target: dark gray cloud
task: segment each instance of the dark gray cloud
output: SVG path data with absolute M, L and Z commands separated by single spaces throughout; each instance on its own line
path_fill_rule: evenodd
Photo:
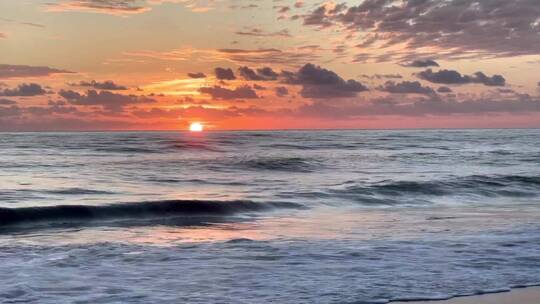
M 283 14 L 288 12 L 292 9 L 288 6 L 273 6 L 273 8 L 277 10 L 278 13 Z
M 256 70 L 256 71 L 246 66 L 242 67 L 241 66 L 238 70 L 239 73 L 244 79 L 252 81 L 263 81 L 276 80 L 278 76 L 278 74 L 268 67 L 261 68 Z
M 34 66 L 20 65 L 0 64 L 0 79 L 14 78 L 35 77 L 48 76 L 53 74 L 68 73 L 74 73 L 66 70 L 57 69 L 44 66 Z
M 206 75 L 204 73 L 200 72 L 195 72 L 197 73 L 187 73 L 187 75 L 191 78 L 197 79 L 206 78 Z
M 303 24 L 306 25 L 316 26 L 323 27 L 328 27 L 334 24 L 333 17 L 334 19 L 334 17 L 326 7 L 325 5 L 321 5 L 310 12 L 310 13 L 303 16 Z
M 239 74 L 246 80 L 255 81 L 265 80 L 264 78 L 260 76 L 253 70 L 246 66 L 242 67 L 241 66 L 238 70 Z
M 470 76 L 473 82 L 477 83 L 481 83 L 487 86 L 505 86 L 506 82 L 505 78 L 501 75 L 494 75 L 490 77 L 481 72 L 476 72 L 472 77 Z
M 206 87 L 200 88 L 199 90 L 201 93 L 210 95 L 214 99 L 224 100 L 243 99 L 256 99 L 260 97 L 255 92 L 250 86 L 244 85 L 246 86 L 241 86 L 234 89 L 228 89 L 220 86 Z
M 110 80 L 100 82 L 93 80 L 89 81 L 80 81 L 79 83 L 75 83 L 69 84 L 73 86 L 87 87 L 91 87 L 95 89 L 104 90 L 125 90 L 129 89 L 125 86 L 119 85 Z
M 302 85 L 301 95 L 306 98 L 329 98 L 352 97 L 356 96 L 360 92 L 367 91 L 368 89 L 358 81 L 350 79 L 346 81 L 334 72 L 309 63 L 300 68 L 297 72 L 290 72 L 284 71 L 282 74 L 285 83 L 297 85 Z
M 337 25 L 366 35 L 366 39 L 376 40 L 383 48 L 400 44 L 405 45 L 409 55 L 414 55 L 419 48 L 438 48 L 442 50 L 438 55 L 445 56 L 504 56 L 537 55 L 540 48 L 540 6 L 536 0 L 492 0 L 488 1 L 468 0 L 366 0 L 353 7 L 343 3 L 332 9 L 325 5 L 320 5 L 307 14 L 303 16 L 304 25 L 326 27 Z
M 90 119 L 86 119 L 67 117 L 56 117 L 53 116 L 30 120 L 26 119 L 10 119 L 0 120 L 0 130 L 11 131 L 72 131 L 77 130 L 81 131 L 112 130 L 123 130 L 136 128 L 152 128 L 152 125 L 145 125 L 138 122 L 134 122 L 116 118 L 112 119 L 98 119 L 94 118 Z
M 13 117 L 21 116 L 22 112 L 21 108 L 15 105 L 12 105 L 8 107 L 6 106 L 0 106 L 0 118 Z
M 4 98 L 0 98 L 0 105 L 13 105 L 17 104 L 17 102 L 13 100 Z
M 262 67 L 264 68 L 259 68 L 257 69 L 257 73 L 262 76 L 268 80 L 275 80 L 277 79 L 279 75 L 269 67 Z
M 451 93 L 452 91 L 452 89 L 448 87 L 444 86 L 442 86 L 438 88 L 437 91 L 437 92 L 442 93 Z
M 0 106 L 0 118 L 17 118 L 25 114 L 38 116 L 42 117 L 46 117 L 53 114 L 82 114 L 74 107 L 70 107 L 61 102 L 55 102 L 49 101 L 48 105 L 40 106 L 35 106 L 21 107 L 14 105 L 9 106 L 11 107 L 4 107 Z
M 443 84 L 463 84 L 476 83 L 483 84 L 487 86 L 505 86 L 506 82 L 505 78 L 503 76 L 499 75 L 488 76 L 481 72 L 477 72 L 472 75 L 463 75 L 456 71 L 452 70 L 441 70 L 434 72 L 430 69 L 426 70 L 418 73 L 417 76 L 421 79 L 434 83 Z
M 220 80 L 232 80 L 236 79 L 236 78 L 233 71 L 229 68 L 226 68 L 216 67 L 214 71 L 215 73 L 216 78 Z
M 236 31 L 235 34 L 244 36 L 263 37 L 276 37 L 287 38 L 291 37 L 291 35 L 287 29 L 279 30 L 281 31 L 271 32 L 265 32 L 264 30 L 257 28 L 251 28 L 251 29 L 240 31 Z
M 379 90 L 391 93 L 398 94 L 419 94 L 432 95 L 436 92 L 430 87 L 422 86 L 420 82 L 416 81 L 405 81 L 397 83 L 393 81 L 387 81 L 386 83 L 378 88 Z
M 421 68 L 434 66 L 435 67 L 439 67 L 439 64 L 435 61 L 431 59 L 418 59 L 412 61 L 403 63 L 402 66 L 409 67 Z
M 8 96 L 12 97 L 17 96 L 32 96 L 43 95 L 47 93 L 41 86 L 41 85 L 34 83 L 28 83 L 30 84 L 23 83 L 12 89 L 7 88 L 9 89 L 0 90 L 0 96 Z
M 155 100 L 144 96 L 128 95 L 119 94 L 106 91 L 102 91 L 98 92 L 94 90 L 88 90 L 85 94 L 81 94 L 75 91 L 69 90 L 61 90 L 58 94 L 68 101 L 70 104 L 86 106 L 100 106 L 107 111 L 116 112 L 121 112 L 125 106 L 131 105 L 155 103 Z
M 288 89 L 286 87 L 280 86 L 278 87 L 276 87 L 275 90 L 276 96 L 280 97 L 287 96 L 289 93 Z
M 43 116 L 57 114 L 74 114 L 83 115 L 83 113 L 79 112 L 77 108 L 72 106 L 68 106 L 60 102 L 49 102 L 48 106 L 32 106 L 23 108 L 24 112 L 33 115 L 39 116 Z
M 23 25 L 40 28 L 45 28 L 45 25 L 36 23 L 30 22 L 21 21 L 7 18 L 1 18 L 0 16 L 0 20 L 11 23 Z M 0 38 L 1 36 L 2 32 L 1 34 L 0 32 Z

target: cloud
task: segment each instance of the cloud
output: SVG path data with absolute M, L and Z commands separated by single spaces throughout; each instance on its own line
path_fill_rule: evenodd
M 419 59 L 403 63 L 402 66 L 407 67 L 413 67 L 417 68 L 428 67 L 432 66 L 439 67 L 439 64 L 435 61 L 431 59 Z
M 15 105 L 11 105 L 13 106 L 6 107 L 0 106 L 0 118 L 12 117 L 16 117 L 21 115 L 22 113 L 21 109 L 17 106 Z
M 478 83 L 483 84 L 487 86 L 505 86 L 506 82 L 505 78 L 500 75 L 494 75 L 490 77 L 481 72 L 477 72 L 472 75 L 462 75 L 458 72 L 453 70 L 440 70 L 434 73 L 430 68 L 417 74 L 419 78 L 433 83 L 444 84 L 463 84 Z
M 238 70 L 240 75 L 246 80 L 255 81 L 263 81 L 276 80 L 279 75 L 278 73 L 274 72 L 271 68 L 267 67 L 261 68 L 256 70 L 256 71 L 246 66 L 242 67 L 241 66 Z
M 58 94 L 68 101 L 70 104 L 86 106 L 100 106 L 109 111 L 114 112 L 121 112 L 126 105 L 147 104 L 156 102 L 155 100 L 144 96 L 128 95 L 119 94 L 106 91 L 102 91 L 98 92 L 94 90 L 88 90 L 85 94 L 81 94 L 75 91 L 69 90 L 61 90 Z
M 195 72 L 197 73 L 187 73 L 187 75 L 191 78 L 197 79 L 206 78 L 206 75 L 204 73 L 200 72 Z
M 273 6 L 274 10 L 275 8 L 279 14 L 284 14 L 290 11 L 292 9 L 288 6 Z
M 504 94 L 520 94 L 518 93 L 512 89 L 506 88 L 500 88 L 496 90 L 498 91 L 497 92 Z
M 286 87 L 280 86 L 281 87 L 276 87 L 275 90 L 276 96 L 281 97 L 287 96 L 289 93 L 288 89 Z
M 253 117 L 267 112 L 257 107 L 239 108 L 234 106 L 230 107 L 220 108 L 207 107 L 198 105 L 199 106 L 190 106 L 185 108 L 169 109 L 156 108 L 148 109 L 137 109 L 131 113 L 137 117 L 145 119 L 158 119 L 161 121 L 164 119 L 178 120 L 180 117 L 184 118 L 188 117 L 194 120 L 215 121 L 243 116 L 248 116 Z
M 211 108 L 203 106 L 190 106 L 186 108 L 168 109 L 157 108 L 147 109 L 138 109 L 132 112 L 132 114 L 139 118 L 148 119 L 157 119 L 161 120 L 166 119 L 176 120 L 182 117 L 188 117 L 191 119 L 200 119 L 206 121 L 217 121 L 229 118 L 238 117 L 246 114 L 246 110 L 234 107 L 220 108 Z
M 405 81 L 397 83 L 393 81 L 387 81 L 383 86 L 379 86 L 379 90 L 391 93 L 400 94 L 419 94 L 432 95 L 436 92 L 430 87 L 422 86 L 420 82 L 416 81 Z
M 118 16 L 125 16 L 143 13 L 150 11 L 152 9 L 151 5 L 157 5 L 165 3 L 177 3 L 181 4 L 195 12 L 204 12 L 212 9 L 215 2 L 214 0 L 56 0 L 56 3 L 46 3 L 46 11 L 57 12 L 62 12 L 75 11 L 106 14 Z
M 424 116 L 428 115 L 435 116 L 462 115 L 483 115 L 500 113 L 521 114 L 540 113 L 540 100 L 527 97 L 522 97 L 515 100 L 470 99 L 470 100 L 459 101 L 451 99 L 446 100 L 426 98 L 404 100 L 384 99 L 373 100 L 369 102 L 340 104 L 321 101 L 317 101 L 311 104 L 301 106 L 292 111 L 293 115 L 317 117 L 331 119 L 345 119 L 363 116 L 384 116 L 388 115 L 397 116 Z
M 72 106 L 66 106 L 65 104 L 61 103 L 50 102 L 47 106 L 32 106 L 23 108 L 24 112 L 33 115 L 39 116 L 43 116 L 57 114 L 74 114 L 83 115 L 86 113 L 79 112 L 77 108 Z
M 19 85 L 16 88 L 12 89 L 5 89 L 1 91 L 0 92 L 0 96 L 8 96 L 12 97 L 17 96 L 32 96 L 43 95 L 47 93 L 41 86 L 41 85 L 34 83 L 30 83 L 28 84 L 24 83 Z
M 281 31 L 271 32 L 265 32 L 264 30 L 257 28 L 250 28 L 250 29 L 242 31 L 236 31 L 235 34 L 244 36 L 261 37 L 276 37 L 287 38 L 291 37 L 291 35 L 287 29 L 279 30 Z
M 100 82 L 93 80 L 89 81 L 82 81 L 78 83 L 69 84 L 73 86 L 87 87 L 91 87 L 95 89 L 104 90 L 125 90 L 129 89 L 127 87 L 116 84 L 112 81 L 108 80 L 103 82 Z
M 230 5 L 229 8 L 232 9 L 250 9 L 257 8 L 260 6 L 256 4 L 247 4 L 245 5 Z
M 535 0 L 496 0 L 488 1 L 466 0 L 367 0 L 350 7 L 345 3 L 331 5 L 324 3 L 303 16 L 304 25 L 322 27 L 338 26 L 350 31 L 372 37 L 377 34 L 372 47 L 384 48 L 399 45 L 405 48 L 405 54 L 395 51 L 397 55 L 413 56 L 420 48 L 436 50 L 438 56 L 456 57 L 463 56 L 504 56 L 537 55 L 540 48 L 540 7 Z
M 250 87 L 246 85 L 233 89 L 229 89 L 218 86 L 210 87 L 204 87 L 199 89 L 200 93 L 211 95 L 215 99 L 225 100 L 242 99 L 255 99 L 259 98 L 255 91 Z
M 244 85 L 246 86 L 241 86 L 231 90 L 231 89 L 224 88 L 219 86 L 207 87 L 200 88 L 199 90 L 201 93 L 210 95 L 214 99 L 224 100 L 243 99 L 256 99 L 260 97 L 255 92 L 250 86 Z
M 361 75 L 363 78 L 372 79 L 399 79 L 403 78 L 403 76 L 398 74 L 378 74 L 370 75 L 365 74 Z
M 279 74 L 271 69 L 270 67 L 265 67 L 257 69 L 257 73 L 265 78 L 269 80 L 275 80 L 278 78 Z
M 159 51 L 146 50 L 132 51 L 123 53 L 125 56 L 137 58 L 136 60 L 140 60 L 140 58 L 167 61 L 194 61 L 201 60 L 205 62 L 219 62 L 226 61 L 241 65 L 278 65 L 292 67 L 297 67 L 305 62 L 316 61 L 322 57 L 318 54 L 323 48 L 309 47 L 300 47 L 281 50 L 273 48 L 245 49 L 233 48 L 211 49 L 196 49 L 187 47 L 158 52 Z M 134 60 L 130 58 L 127 60 Z
M 132 114 L 139 118 L 150 119 L 154 118 L 163 119 L 178 119 L 182 114 L 182 109 L 170 109 L 154 108 L 148 109 L 150 110 L 137 109 L 132 112 Z
M 75 11 L 89 12 L 123 16 L 133 14 L 137 14 L 149 11 L 149 7 L 145 6 L 145 1 L 133 0 L 60 0 L 55 3 L 46 3 L 48 11 L 56 12 Z
M 119 130 L 136 129 L 138 130 L 151 127 L 138 122 L 128 121 L 115 118 L 116 119 L 85 119 L 69 117 L 58 117 L 53 116 L 49 117 L 44 117 L 41 119 L 12 119 L 0 120 L 0 129 L 7 131 L 72 131 L 77 130 L 81 131 L 110 130 Z
M 369 90 L 363 85 L 357 81 L 351 79 L 345 80 L 334 72 L 320 67 L 310 63 L 303 65 L 297 72 L 283 72 L 284 82 L 289 84 L 302 85 L 301 95 L 306 98 L 329 98 L 352 97 L 356 96 L 360 92 Z
M 0 39 L 7 38 L 7 35 L 4 33 L 0 32 Z
M 0 105 L 15 105 L 17 102 L 13 100 L 10 99 L 0 98 Z
M 31 22 L 27 22 L 15 20 L 7 18 L 0 18 L 0 20 L 11 23 L 23 25 L 33 27 L 41 28 L 45 28 L 45 25 Z M 3 33 L 0 33 L 0 38 L 2 34 Z
M 437 91 L 437 92 L 442 93 L 451 93 L 452 91 L 452 89 L 448 87 L 444 86 L 442 86 L 438 88 Z
M 255 71 L 246 66 L 242 67 L 241 66 L 238 70 L 239 74 L 246 80 L 258 81 L 263 80 L 264 80 L 264 77 L 259 76 Z
M 36 66 L 20 65 L 0 64 L 0 79 L 14 78 L 37 77 L 48 76 L 53 74 L 68 73 L 75 73 L 70 71 L 52 68 L 44 66 Z
M 500 75 L 494 75 L 490 77 L 481 72 L 476 72 L 472 77 L 472 81 L 476 83 L 481 83 L 487 86 L 504 86 L 506 85 L 506 81 L 504 77 Z
M 265 49 L 218 49 L 216 55 L 220 58 L 228 60 L 236 63 L 245 64 L 249 64 L 272 65 L 272 64 L 288 66 L 297 66 L 306 62 L 318 60 L 321 57 L 312 49 L 298 48 L 296 49 L 282 50 L 271 48 Z
M 216 78 L 220 80 L 235 80 L 236 78 L 231 68 L 226 68 L 216 67 L 214 71 L 215 73 Z

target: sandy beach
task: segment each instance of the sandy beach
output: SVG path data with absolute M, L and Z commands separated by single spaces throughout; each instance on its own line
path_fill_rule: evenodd
M 396 304 L 435 304 L 433 303 L 440 304 L 536 304 L 540 303 L 540 287 L 531 287 L 525 288 L 515 289 L 509 292 L 479 295 L 475 296 L 459 297 L 448 300 L 440 301 L 431 301 L 409 302 L 392 302 Z

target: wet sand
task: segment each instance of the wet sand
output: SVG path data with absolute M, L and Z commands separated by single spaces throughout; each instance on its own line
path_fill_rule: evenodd
M 540 287 L 530 287 L 528 288 L 513 289 L 512 291 L 508 292 L 489 294 L 473 296 L 459 297 L 448 300 L 440 301 L 431 301 L 409 302 L 392 302 L 395 304 L 540 304 Z

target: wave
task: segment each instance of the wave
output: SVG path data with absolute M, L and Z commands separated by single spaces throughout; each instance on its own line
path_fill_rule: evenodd
M 0 226 L 7 226 L 25 223 L 52 222 L 58 221 L 75 222 L 99 220 L 158 218 L 181 216 L 195 216 L 199 215 L 208 216 L 223 216 L 241 213 L 256 212 L 266 211 L 280 208 L 299 209 L 304 207 L 298 204 L 285 202 L 275 202 L 263 203 L 239 200 L 233 201 L 213 201 L 191 200 L 167 200 L 165 201 L 156 201 L 133 203 L 124 203 L 104 205 L 63 205 L 40 207 L 0 208 Z
M 114 192 L 99 190 L 95 190 L 83 188 L 79 188 L 75 187 L 76 188 L 71 188 L 55 190 L 51 190 L 41 191 L 42 192 L 50 194 L 67 195 L 98 195 L 115 194 Z
M 99 152 L 114 153 L 126 153 L 130 154 L 149 153 L 160 153 L 160 151 L 158 150 L 146 148 L 136 147 L 98 147 L 100 148 L 95 148 L 95 151 Z
M 282 171 L 293 172 L 304 172 L 302 173 L 312 172 L 320 166 L 319 162 L 314 160 L 305 158 L 297 157 L 263 157 L 259 158 L 246 160 L 241 161 L 240 164 L 249 169 L 262 170 Z
M 212 152 L 223 152 L 222 150 L 214 147 L 207 143 L 201 142 L 184 142 L 180 143 L 176 143 L 171 145 L 170 148 L 177 150 L 198 150 Z
M 331 194 L 346 198 L 354 198 L 370 204 L 399 204 L 404 198 L 446 196 L 455 195 L 462 195 L 492 197 L 535 197 L 540 195 L 540 176 L 504 175 L 486 176 L 488 175 L 473 175 L 465 177 L 456 177 L 444 180 L 428 181 L 385 181 L 369 185 L 360 185 L 356 184 L 348 186 L 343 189 L 334 189 L 330 190 Z M 425 200 L 416 200 L 422 202 Z
M 153 179 L 148 179 L 148 181 L 156 183 L 167 183 L 171 184 L 178 183 L 195 184 L 202 185 L 210 185 L 231 186 L 247 186 L 248 184 L 243 182 L 229 181 L 211 180 L 199 179 L 195 178 L 191 179 L 186 179 L 164 178 L 151 178 Z

